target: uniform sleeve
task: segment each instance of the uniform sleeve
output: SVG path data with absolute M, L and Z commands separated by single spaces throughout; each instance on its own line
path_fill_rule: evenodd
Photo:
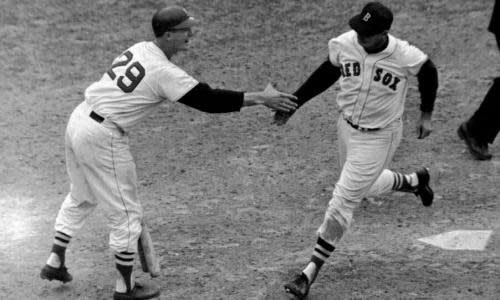
M 199 83 L 199 82 L 188 74 L 183 70 L 173 64 L 168 64 L 160 69 L 158 73 L 157 84 L 157 91 L 160 97 L 167 99 L 171 101 L 177 101 Z
M 421 66 L 428 60 L 428 56 L 415 46 L 411 45 L 407 42 L 403 42 L 398 46 L 401 47 L 400 58 L 402 66 L 408 73 L 412 75 L 416 75 L 420 70 Z
M 340 51 L 340 43 L 338 39 L 334 38 L 335 39 L 331 39 L 328 44 L 329 54 L 329 59 L 332 65 L 336 67 L 340 67 L 340 61 L 339 57 Z

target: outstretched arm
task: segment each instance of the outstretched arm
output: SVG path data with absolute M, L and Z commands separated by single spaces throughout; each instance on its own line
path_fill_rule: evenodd
M 205 83 L 199 83 L 182 97 L 179 102 L 191 107 L 207 113 L 224 113 L 238 111 L 244 106 L 263 105 L 279 111 L 288 112 L 294 110 L 297 104 L 291 100 L 296 100 L 295 96 L 267 88 L 266 90 L 258 92 L 243 92 L 221 89 L 214 89 Z
M 429 58 L 422 66 L 417 76 L 418 82 L 418 88 L 420 93 L 421 99 L 421 104 L 420 106 L 421 114 L 420 118 L 417 123 L 417 135 L 418 139 L 422 139 L 426 137 L 431 133 L 432 129 L 431 122 L 431 118 L 433 109 L 436 98 L 438 86 L 438 74 L 437 69 L 432 61 Z
M 326 90 L 338 80 L 341 74 L 340 68 L 332 65 L 329 59 L 328 59 L 321 64 L 293 94 L 297 97 L 296 103 L 297 103 L 299 108 L 308 101 Z M 285 124 L 289 118 L 290 118 L 294 111 L 289 112 L 276 112 L 274 118 L 274 122 L 279 125 Z

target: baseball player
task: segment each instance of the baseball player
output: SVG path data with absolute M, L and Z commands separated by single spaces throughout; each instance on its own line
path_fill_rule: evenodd
M 493 143 L 500 130 L 500 120 L 499 116 L 500 110 L 500 77 L 495 77 L 493 84 L 488 91 L 480 105 L 471 117 L 460 125 L 457 131 L 458 135 L 465 143 L 470 153 L 478 160 L 488 160 L 493 157 L 489 150 L 488 144 Z M 493 11 L 489 25 L 488 30 L 494 34 L 496 39 L 498 49 L 500 50 L 500 0 L 495 0 Z
M 129 146 L 129 133 L 136 124 L 145 118 L 165 101 L 179 102 L 202 111 L 212 113 L 238 112 L 243 106 L 264 105 L 275 110 L 289 112 L 297 106 L 292 100 L 297 98 L 270 88 L 257 92 L 243 92 L 211 88 L 208 84 L 198 81 L 170 61 L 173 55 L 187 49 L 195 21 L 182 7 L 168 6 L 157 11 L 152 18 L 152 27 L 155 37 L 153 41 L 140 42 L 127 49 L 116 58 L 101 78 L 86 89 L 84 101 L 78 105 L 72 113 L 67 126 L 65 140 L 67 169 L 71 182 L 71 188 L 58 213 L 55 223 L 55 235 L 51 253 L 39 276 L 44 279 L 68 282 L 73 280 L 65 265 L 65 251 L 71 239 L 84 224 L 85 220 L 99 203 L 103 209 L 110 228 L 109 246 L 114 252 L 117 271 L 117 278 L 114 299 L 148 299 L 159 295 L 159 289 L 151 284 L 138 285 L 134 282 L 133 271 L 134 260 L 140 234 L 143 210 L 137 195 L 136 167 Z
M 329 54 L 328 58 L 299 88 L 295 93 L 299 106 L 324 91 L 339 79 L 340 89 L 337 95 L 337 102 L 340 112 L 337 124 L 339 161 L 341 169 L 340 177 L 336 184 L 322 223 L 317 232 L 317 240 L 310 261 L 300 274 L 285 285 L 285 291 L 302 300 L 307 294 L 319 271 L 351 224 L 354 210 L 364 197 L 382 194 L 394 190 L 414 193 L 420 198 L 424 206 L 430 206 L 433 201 L 433 192 L 429 185 L 430 176 L 426 167 L 410 174 L 404 174 L 392 171 L 387 168 L 402 137 L 402 118 L 409 77 L 416 74 L 421 98 L 421 116 L 417 123 L 417 134 L 419 139 L 424 138 L 431 133 L 431 116 L 438 86 L 437 70 L 429 57 L 416 47 L 389 34 L 393 18 L 391 10 L 379 2 L 370 2 L 363 8 L 361 13 L 350 19 L 349 24 L 352 30 L 330 40 L 328 44 Z M 275 123 L 284 124 L 293 112 L 275 113 Z

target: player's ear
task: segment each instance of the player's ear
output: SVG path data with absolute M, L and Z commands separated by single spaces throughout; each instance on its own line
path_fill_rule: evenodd
M 163 39 L 167 40 L 171 38 L 171 32 L 166 31 L 162 37 Z

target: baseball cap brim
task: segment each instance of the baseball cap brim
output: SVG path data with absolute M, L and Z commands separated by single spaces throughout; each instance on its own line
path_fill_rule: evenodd
M 367 25 L 362 19 L 362 14 L 358 14 L 353 17 L 349 20 L 349 26 L 354 30 L 360 35 L 365 36 L 370 36 L 384 31 L 372 25 Z
M 190 28 L 197 24 L 198 21 L 196 19 L 192 17 L 188 17 L 187 19 L 175 26 L 170 29 L 179 29 Z

